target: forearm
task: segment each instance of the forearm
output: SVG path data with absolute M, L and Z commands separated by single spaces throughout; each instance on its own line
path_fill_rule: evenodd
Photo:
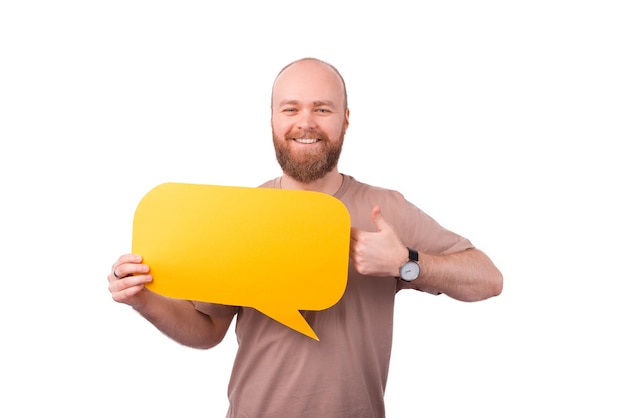
M 140 306 L 133 308 L 164 334 L 180 344 L 194 348 L 207 349 L 217 345 L 223 338 L 232 318 L 228 319 L 221 318 L 217 319 L 196 310 L 192 302 L 185 300 L 172 299 L 150 292 L 147 296 L 148 301 Z
M 502 275 L 485 253 L 475 249 L 469 249 L 461 252 L 445 255 L 419 254 L 420 264 L 420 275 L 414 282 L 410 282 L 407 286 L 432 293 L 443 293 L 455 299 L 468 302 L 482 300 L 501 294 L 503 280 Z

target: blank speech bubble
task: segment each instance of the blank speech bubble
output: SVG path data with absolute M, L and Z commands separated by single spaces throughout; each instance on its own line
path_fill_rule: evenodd
M 314 339 L 320 340 L 299 311 L 328 309 L 339 301 L 346 288 L 349 254 L 350 216 L 342 201 L 320 192 L 175 183 L 164 183 L 149 191 L 138 204 L 133 221 L 132 252 L 142 255 L 145 263 L 150 266 L 153 282 L 147 285 L 150 290 L 168 297 L 228 305 L 252 307 L 281 323 Z

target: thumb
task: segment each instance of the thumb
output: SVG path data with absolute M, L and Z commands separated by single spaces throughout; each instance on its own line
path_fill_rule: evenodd
M 373 209 L 371 214 L 373 222 L 374 222 L 379 232 L 387 228 L 388 225 L 384 218 L 383 219 L 382 212 L 380 206 L 376 205 Z

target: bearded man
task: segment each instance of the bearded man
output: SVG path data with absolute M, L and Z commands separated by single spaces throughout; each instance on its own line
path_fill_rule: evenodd
M 149 291 L 143 286 L 153 279 L 139 254 L 124 254 L 113 265 L 108 277 L 109 289 L 114 300 L 131 306 L 165 334 L 179 343 L 196 348 L 211 348 L 222 341 L 233 319 L 237 317 L 236 336 L 239 345 L 228 389 L 230 407 L 226 417 L 305 418 L 385 418 L 384 393 L 387 381 L 391 351 L 395 294 L 400 290 L 409 289 L 444 295 L 463 301 L 479 301 L 498 295 L 502 288 L 502 275 L 489 258 L 473 246 L 469 240 L 444 228 L 396 191 L 368 185 L 338 171 L 338 163 L 350 116 L 344 79 L 332 65 L 314 58 L 305 58 L 289 64 L 279 72 L 272 89 L 272 130 L 277 159 L 283 171 L 282 176 L 264 183 L 260 187 L 305 190 L 327 193 L 342 201 L 349 211 L 351 220 L 350 262 L 345 293 L 337 304 L 326 310 L 301 312 L 319 337 L 317 341 L 292 330 L 252 308 L 170 299 Z

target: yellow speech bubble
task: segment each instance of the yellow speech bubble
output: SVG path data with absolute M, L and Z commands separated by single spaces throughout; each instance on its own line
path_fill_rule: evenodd
M 133 223 L 132 251 L 143 256 L 144 262 L 150 266 L 153 282 L 147 286 L 150 290 L 168 297 L 237 306 L 252 307 L 283 324 L 317 340 L 317 336 L 298 310 L 324 310 L 337 303 L 345 291 L 349 258 L 350 216 L 342 202 L 332 196 L 318 192 L 175 183 L 164 183 L 149 191 L 137 205 Z

